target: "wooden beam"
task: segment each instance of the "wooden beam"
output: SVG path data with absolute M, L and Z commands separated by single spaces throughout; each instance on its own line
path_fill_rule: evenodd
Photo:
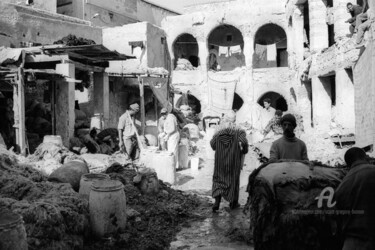
M 26 155 L 27 145 L 26 141 L 25 122 L 25 101 L 24 80 L 24 75 L 23 68 L 20 67 L 18 71 L 18 82 L 17 80 L 18 88 L 18 98 L 19 120 L 18 127 L 19 137 L 19 141 L 20 153 L 25 156 Z
M 70 60 L 70 63 L 73 63 L 75 65 L 76 69 L 78 69 L 84 71 L 101 72 L 105 72 L 105 68 L 97 66 L 93 66 L 84 64 L 74 61 Z
M 69 60 L 69 56 L 67 55 L 56 55 L 38 54 L 27 54 L 25 62 L 27 63 L 31 63 L 50 62 L 62 62 L 66 60 Z
M 138 79 L 139 83 L 140 91 L 140 101 L 141 119 L 141 135 L 143 135 L 144 137 L 145 131 L 145 107 L 144 94 L 144 90 L 143 79 L 139 77 Z

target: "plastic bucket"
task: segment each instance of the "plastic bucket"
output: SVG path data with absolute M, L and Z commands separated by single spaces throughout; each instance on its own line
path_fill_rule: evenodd
M 109 180 L 110 178 L 110 176 L 106 174 L 98 173 L 90 173 L 82 175 L 80 182 L 80 184 L 79 193 L 81 197 L 87 200 L 89 200 L 89 197 L 91 189 L 91 185 L 92 185 L 94 181 L 103 180 Z
M 43 143 L 52 143 L 59 146 L 63 146 L 62 140 L 61 136 L 57 135 L 45 135 L 43 139 Z
M 24 225 L 23 221 L 21 216 L 10 211 L 2 211 L 0 214 L 0 250 L 27 250 L 28 248 L 26 231 Z
M 195 157 L 191 159 L 191 170 L 194 171 L 198 171 L 199 169 L 199 158 L 197 157 Z
M 95 236 L 102 237 L 115 233 L 120 233 L 124 232 L 126 225 L 126 197 L 124 192 L 124 188 L 123 184 L 119 181 L 111 180 L 97 180 L 91 185 L 91 189 L 89 197 L 89 201 L 90 223 L 92 232 Z

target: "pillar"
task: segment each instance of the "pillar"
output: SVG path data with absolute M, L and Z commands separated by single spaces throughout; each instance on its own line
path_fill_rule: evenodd
M 326 21 L 326 6 L 322 0 L 309 0 L 309 14 L 310 22 L 309 20 L 310 28 L 310 43 L 311 47 L 310 48 L 313 52 L 328 47 L 329 43 L 328 36 L 328 27 Z
M 199 53 L 200 65 L 203 72 L 207 72 L 208 68 L 208 62 L 209 50 L 206 41 L 197 41 L 199 50 Z
M 69 147 L 69 138 L 73 137 L 74 133 L 75 117 L 74 109 L 75 105 L 75 83 L 71 81 L 69 82 L 65 80 L 58 80 L 56 86 L 56 134 L 61 136 L 64 146 Z M 75 78 L 75 65 L 68 63 L 56 64 L 56 72 L 70 78 Z
M 347 12 L 347 8 L 346 5 L 348 1 L 346 0 L 333 0 L 334 16 L 334 22 L 335 42 L 336 42 L 343 38 L 344 38 L 350 35 L 350 31 L 349 28 L 350 24 L 344 22 L 347 20 L 352 16 Z
M 336 72 L 336 113 L 336 121 L 349 133 L 354 133 L 355 127 L 355 119 L 354 96 L 354 85 L 351 76 L 352 73 L 343 69 Z
M 243 37 L 244 41 L 244 49 L 243 54 L 244 52 L 245 58 L 246 68 L 251 69 L 253 68 L 253 63 L 254 45 L 254 39 L 256 38 L 252 37 L 245 36 Z
M 314 129 L 321 133 L 326 133 L 330 130 L 331 116 L 331 103 L 332 105 L 331 96 L 331 89 L 330 82 L 328 78 L 324 78 L 312 77 L 312 107 L 313 121 Z
M 109 78 L 108 73 L 100 72 L 95 72 L 94 75 L 94 87 L 93 85 L 94 93 L 94 98 L 95 102 L 94 107 L 94 113 L 99 113 L 103 115 L 104 127 L 105 128 L 107 128 L 109 123 L 110 114 L 109 108 L 110 106 L 109 101 L 110 103 L 109 92 Z
M 295 59 L 297 63 L 297 65 L 303 61 L 304 51 L 304 20 L 303 9 L 304 9 L 303 5 L 299 5 L 295 6 L 297 7 L 294 11 L 292 16 L 293 22 L 293 47 L 296 57 Z M 288 43 L 289 43 L 291 39 L 288 39 Z

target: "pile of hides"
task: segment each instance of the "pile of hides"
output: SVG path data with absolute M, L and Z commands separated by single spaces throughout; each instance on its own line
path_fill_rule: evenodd
M 188 220 L 197 219 L 204 219 L 195 213 L 203 201 L 206 207 L 209 203 L 195 195 L 186 194 L 181 191 L 172 189 L 161 181 L 159 180 L 157 195 L 154 191 L 151 195 L 142 195 L 142 181 L 138 182 L 139 177 L 146 174 L 141 172 L 136 172 L 131 164 L 124 167 L 118 164 L 114 164 L 107 169 L 105 173 L 110 175 L 111 179 L 118 180 L 123 183 L 125 191 L 127 203 L 127 225 L 125 233 L 115 236 L 112 241 L 89 242 L 85 247 L 86 250 L 107 249 L 124 249 L 124 245 L 127 250 L 152 249 L 169 249 L 170 244 L 179 230 L 182 224 Z
M 0 211 L 10 210 L 22 216 L 25 224 L 29 249 L 83 249 L 83 238 L 84 232 L 88 222 L 88 205 L 86 201 L 80 199 L 77 193 L 73 191 L 69 184 L 60 184 L 47 182 L 46 177 L 32 167 L 28 165 L 17 162 L 14 156 L 8 152 L 0 151 Z
M 310 162 L 310 165 L 300 162 L 283 162 L 264 164 L 254 171 L 250 176 L 247 190 L 249 194 L 248 204 L 245 207 L 245 213 L 250 207 L 251 228 L 254 239 L 255 249 L 264 250 L 282 249 L 289 250 L 299 249 L 310 250 L 330 250 L 341 249 L 341 243 L 337 234 L 337 217 L 334 213 L 335 211 L 327 205 L 327 200 L 323 200 L 323 204 L 320 208 L 316 199 L 324 188 L 329 187 L 336 189 L 339 184 L 345 175 L 347 170 L 343 168 L 334 168 L 315 162 Z
M 120 152 L 115 153 L 111 155 L 99 154 L 84 154 L 80 156 L 87 162 L 90 173 L 98 173 L 106 171 L 106 169 L 110 166 L 115 163 L 117 163 L 123 166 L 124 166 L 130 163 L 131 162 L 127 159 L 125 154 Z
M 76 35 L 69 34 L 69 35 L 64 37 L 60 40 L 54 42 L 54 44 L 62 44 L 68 46 L 73 46 L 88 45 L 97 44 L 92 40 L 79 37 L 74 36 Z
M 189 60 L 181 58 L 180 57 L 177 61 L 177 65 L 175 69 L 176 70 L 193 70 L 196 68 L 194 68 Z
M 72 160 L 80 160 L 84 161 L 83 158 L 71 152 L 63 146 L 52 143 L 46 142 L 48 143 L 43 143 L 39 145 L 33 154 L 28 156 L 26 160 L 30 165 L 39 171 L 46 176 L 48 176 L 55 170 L 60 167 L 65 163 Z

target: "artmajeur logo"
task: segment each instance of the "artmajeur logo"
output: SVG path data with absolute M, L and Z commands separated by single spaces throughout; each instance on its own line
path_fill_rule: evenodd
M 318 197 L 315 198 L 315 200 L 318 200 L 318 205 L 317 203 L 318 208 L 322 208 L 323 206 L 323 200 L 327 200 L 327 207 L 330 208 L 334 207 L 336 203 L 337 202 L 333 202 L 334 190 L 332 187 L 327 187 L 323 189 Z

